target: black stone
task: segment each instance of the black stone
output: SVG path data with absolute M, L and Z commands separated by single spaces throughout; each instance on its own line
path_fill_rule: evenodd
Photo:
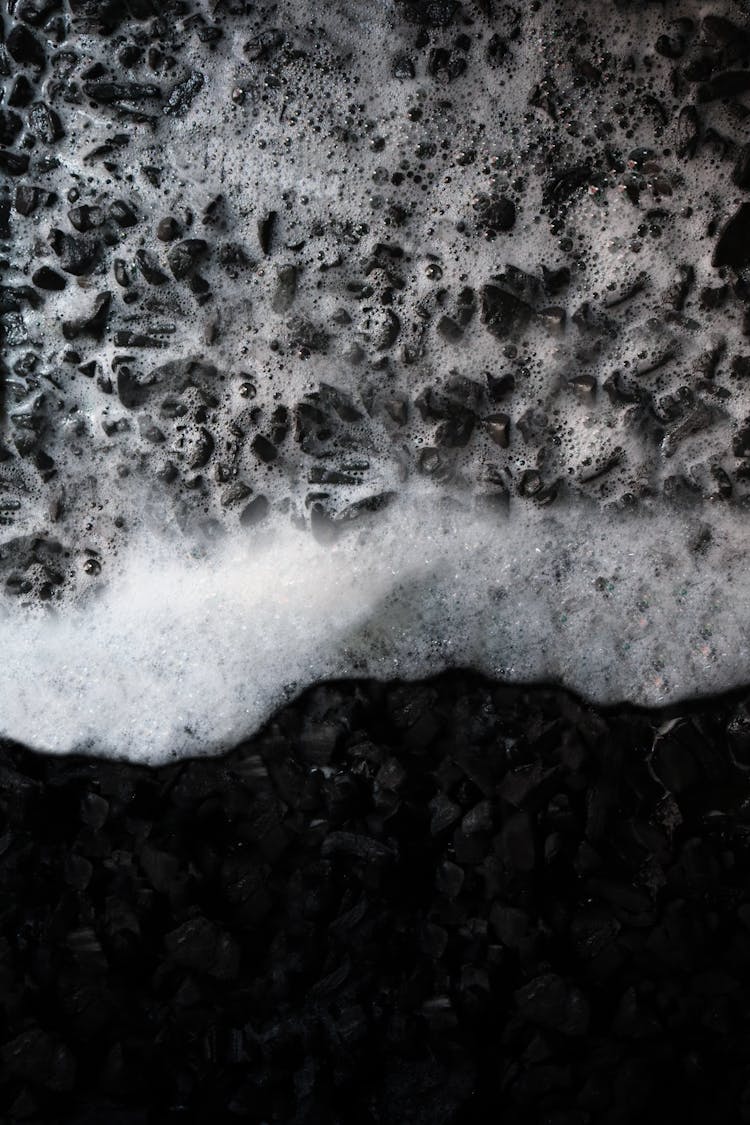
M 181 232 L 181 228 L 178 222 L 173 217 L 169 216 L 160 220 L 156 229 L 156 236 L 160 241 L 167 242 L 171 242 L 180 237 Z
M 136 213 L 130 204 L 120 199 L 113 201 L 109 208 L 109 217 L 119 226 L 123 228 L 129 228 L 136 225 L 138 221 Z
M 484 426 L 489 436 L 494 443 L 502 448 L 507 448 L 509 444 L 510 420 L 509 416 L 504 413 L 497 413 L 488 416 L 484 420 Z
M 42 200 L 43 193 L 41 189 L 25 184 L 19 184 L 16 188 L 14 204 L 16 212 L 24 216 L 27 216 L 33 213 L 39 205 Z
M 62 275 L 47 266 L 42 266 L 33 273 L 32 278 L 33 283 L 39 288 L 52 291 L 61 291 L 67 286 L 67 279 Z
M 698 102 L 708 102 L 716 100 L 733 98 L 750 90 L 750 73 L 744 70 L 736 70 L 714 75 L 709 82 L 699 85 L 696 94 Z
M 521 1015 L 524 1020 L 569 1036 L 583 1036 L 589 1028 L 589 1004 L 579 989 L 566 983 L 564 979 L 556 974 L 548 973 L 535 978 L 513 995 Z
M 59 259 L 60 267 L 64 272 L 77 276 L 84 276 L 91 272 L 98 259 L 100 250 L 98 243 L 82 238 L 77 238 L 53 227 L 48 240 L 53 250 Z
M 296 266 L 290 264 L 281 266 L 277 270 L 275 289 L 272 296 L 271 303 L 273 310 L 278 313 L 283 313 L 289 310 L 293 304 L 296 296 L 298 272 Z
M 64 136 L 64 130 L 59 115 L 44 102 L 36 102 L 31 108 L 28 117 L 29 131 L 46 144 L 52 144 Z
M 658 37 L 655 44 L 655 48 L 659 54 L 669 59 L 677 59 L 682 57 L 685 52 L 685 40 L 680 36 L 671 36 L 662 34 Z
M 557 170 L 550 175 L 543 186 L 542 199 L 545 206 L 558 206 L 565 203 L 579 190 L 590 183 L 592 178 L 592 170 L 589 164 L 581 164 Z
M 209 249 L 207 241 L 201 239 L 188 239 L 174 245 L 167 253 L 167 260 L 173 276 L 179 281 L 189 277 L 196 269 L 200 261 L 207 255 Z
M 117 393 L 122 405 L 129 409 L 135 409 L 141 406 L 146 402 L 152 391 L 152 384 L 134 375 L 129 366 L 125 364 L 120 364 L 117 369 Z
M 263 435 L 257 434 L 251 443 L 251 447 L 258 458 L 265 463 L 269 463 L 277 459 L 278 455 L 278 451 L 274 444 L 267 438 Z
M 202 89 L 205 83 L 205 78 L 202 73 L 196 71 L 180 82 L 173 86 L 169 93 L 163 112 L 168 115 L 174 115 L 179 114 L 188 109 L 194 99 Z
M 272 241 L 277 218 L 277 212 L 269 211 L 266 216 L 257 222 L 258 239 L 261 250 L 264 255 L 268 255 L 271 249 Z
M 404 81 L 413 79 L 415 76 L 415 70 L 413 62 L 409 56 L 405 55 L 397 55 L 394 59 L 392 65 L 392 74 L 394 78 Z
M 483 323 L 496 338 L 503 340 L 518 336 L 529 323 L 533 315 L 533 308 L 523 300 L 507 290 L 491 284 L 485 284 L 481 290 L 481 317 Z
M 489 237 L 497 232 L 506 233 L 514 228 L 516 220 L 516 208 L 514 203 L 509 197 L 501 195 L 480 195 L 473 204 L 480 226 Z
M 18 23 L 11 29 L 6 41 L 6 46 L 9 54 L 16 62 L 22 65 L 30 65 L 40 69 L 44 68 L 46 60 L 44 46 L 38 37 L 27 27 L 23 23 Z
M 727 266 L 739 271 L 750 266 L 750 203 L 742 203 L 721 231 L 712 258 L 712 264 L 715 268 Z
M 463 336 L 463 329 L 459 323 L 451 317 L 444 315 L 439 320 L 436 326 L 439 335 L 445 340 L 450 343 L 458 342 Z
M 16 153 L 4 148 L 0 148 L 0 170 L 4 171 L 7 175 L 14 176 L 22 175 L 28 170 L 30 161 L 29 156 L 24 153 Z
M 82 205 L 71 208 L 68 212 L 68 218 L 72 226 L 81 233 L 85 233 L 102 224 L 104 216 L 100 208 L 87 205 Z
M 0 110 L 0 144 L 5 145 L 12 145 L 21 131 L 23 124 L 21 117 L 18 113 Z
M 189 1113 L 202 1120 L 216 1104 L 247 1120 L 415 1122 L 526 1121 L 740 1120 L 746 1062 L 735 1043 L 746 1033 L 741 981 L 750 950 L 745 806 L 750 739 L 746 694 L 652 713 L 621 707 L 600 709 L 554 689 L 503 686 L 458 671 L 427 684 L 323 684 L 286 704 L 265 731 L 218 759 L 145 767 L 42 755 L 4 746 L 0 808 L 11 842 L 0 851 L 0 885 L 7 908 L 0 948 L 3 975 L 0 1104 L 9 1120 L 145 1122 Z M 59 573 L 61 554 L 32 548 L 36 563 Z M 37 1001 L 54 995 L 54 1024 Z M 25 588 L 22 563 L 9 588 Z
M 560 292 L 569 286 L 571 279 L 571 272 L 569 267 L 564 266 L 554 269 L 549 269 L 543 265 L 542 270 L 545 287 L 553 295 Z
M 278 28 L 266 28 L 248 42 L 243 49 L 251 61 L 257 61 L 271 57 L 284 43 L 286 37 L 284 31 Z
M 35 87 L 24 74 L 19 74 L 15 79 L 7 100 L 10 107 L 22 108 L 28 106 L 35 96 Z
M 697 110 L 694 105 L 686 105 L 680 111 L 677 122 L 678 152 L 681 158 L 692 158 L 697 150 L 700 136 L 700 122 Z
M 139 270 L 146 281 L 150 284 L 156 286 L 160 286 L 164 284 L 168 281 L 168 276 L 158 266 L 151 256 L 145 250 L 138 250 L 135 255 L 135 259 Z M 179 276 L 172 265 L 172 261 L 170 258 L 170 266 L 175 276 Z

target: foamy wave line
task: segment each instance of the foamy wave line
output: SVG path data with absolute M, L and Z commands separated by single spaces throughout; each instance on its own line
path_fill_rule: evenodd
M 326 547 L 304 532 L 278 524 L 252 546 L 233 540 L 207 554 L 151 535 L 130 548 L 96 598 L 52 611 L 5 603 L 1 625 L 5 657 L 0 666 L 0 734 L 42 750 L 63 753 L 78 751 L 155 763 L 174 757 L 216 752 L 252 734 L 289 695 L 319 680 L 353 676 L 419 678 L 452 666 L 471 666 L 493 677 L 514 681 L 556 680 L 598 702 L 630 701 L 651 706 L 727 689 L 749 680 L 750 580 L 741 527 L 716 507 L 698 518 L 664 512 L 613 519 L 580 504 L 549 512 L 519 506 L 500 519 L 481 518 L 444 506 L 435 495 L 411 493 L 385 513 Z

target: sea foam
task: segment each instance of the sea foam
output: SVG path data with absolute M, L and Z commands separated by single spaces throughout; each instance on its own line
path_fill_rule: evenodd
M 462 664 L 508 680 L 555 679 L 593 699 L 656 705 L 746 682 L 749 612 L 745 521 L 750 491 L 750 353 L 746 310 L 750 256 L 740 249 L 746 170 L 748 28 L 739 4 L 715 18 L 700 5 L 601 5 L 592 21 L 590 4 L 322 3 L 312 12 L 285 0 L 269 15 L 246 5 L 165 4 L 161 17 L 137 18 L 77 0 L 40 37 L 49 62 L 34 72 L 35 104 L 5 121 L 18 135 L 17 177 L 5 187 L 4 400 L 0 470 L 0 616 L 5 657 L 0 668 L 0 733 L 44 750 L 122 755 L 148 761 L 216 751 L 251 734 L 289 694 L 330 676 L 419 677 Z
M 2 623 L 6 656 L 0 667 L 3 733 L 52 752 L 84 751 L 152 762 L 217 751 L 248 736 L 283 702 L 317 680 L 343 677 L 420 678 L 453 666 L 469 666 L 507 681 L 559 681 L 603 704 L 626 700 L 653 706 L 732 687 L 747 680 L 750 590 L 745 545 L 732 520 L 718 514 L 710 523 L 660 514 L 613 519 L 584 506 L 540 513 L 525 506 L 493 520 L 442 502 L 439 494 L 406 492 L 390 511 L 327 546 L 288 524 L 270 528 L 252 547 L 232 540 L 194 555 L 154 536 L 128 549 L 103 592 L 78 606 L 7 613 Z

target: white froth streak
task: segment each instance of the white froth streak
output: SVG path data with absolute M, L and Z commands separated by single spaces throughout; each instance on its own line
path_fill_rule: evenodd
M 251 549 L 235 542 L 202 558 L 152 537 L 130 551 L 96 599 L 54 611 L 5 604 L 1 627 L 6 655 L 0 667 L 1 734 L 39 749 L 61 753 L 80 751 L 156 763 L 175 757 L 219 751 L 253 733 L 287 697 L 320 680 L 350 676 L 421 678 L 449 666 L 470 666 L 495 677 L 514 681 L 557 680 L 599 702 L 630 701 L 651 706 L 729 688 L 747 681 L 750 627 L 750 576 L 739 535 L 717 509 L 711 516 L 712 542 L 698 564 L 690 546 L 700 525 L 674 513 L 615 520 L 575 507 L 548 513 L 517 506 L 508 517 L 490 521 L 444 507 L 433 495 L 411 495 L 366 527 L 346 533 L 334 547 L 320 545 L 306 532 L 278 526 Z

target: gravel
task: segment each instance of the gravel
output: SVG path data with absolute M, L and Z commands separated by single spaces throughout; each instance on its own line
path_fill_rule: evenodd
M 748 969 L 750 965 L 750 698 L 737 695 L 657 712 L 594 708 L 555 688 L 499 687 L 467 672 L 419 683 L 346 682 L 318 686 L 284 708 L 257 737 L 218 759 L 189 761 L 156 769 L 78 758 L 45 757 L 6 743 L 0 767 L 0 881 L 3 905 L 0 944 L 0 1115 L 12 1122 L 268 1121 L 310 1123 L 594 1123 L 750 1121 Z

